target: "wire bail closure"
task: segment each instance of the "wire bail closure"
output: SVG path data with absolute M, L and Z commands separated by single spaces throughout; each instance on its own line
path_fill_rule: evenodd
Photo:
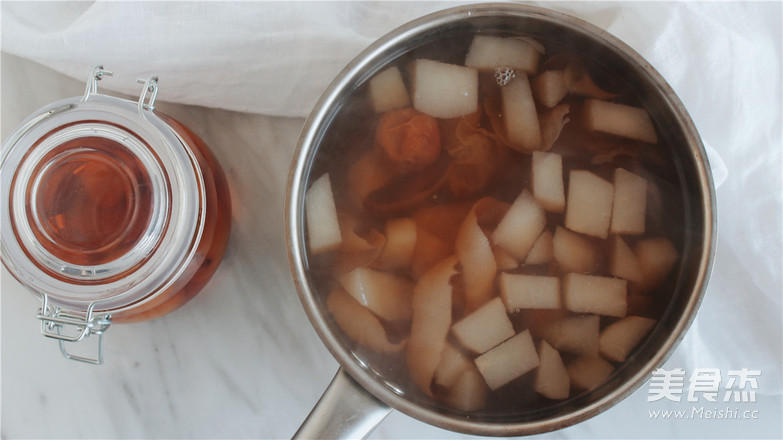
M 41 332 L 44 336 L 58 340 L 62 354 L 69 359 L 97 365 L 103 363 L 103 334 L 111 323 L 111 314 L 94 314 L 95 302 L 91 303 L 84 314 L 66 311 L 51 305 L 47 294 L 42 294 L 42 306 L 36 316 L 41 322 Z M 87 357 L 70 354 L 66 348 L 65 343 L 78 343 L 92 335 L 98 336 L 96 357 Z M 63 330 L 71 330 L 66 332 Z
M 97 94 L 97 83 L 105 76 L 113 77 L 114 71 L 109 71 L 104 69 L 103 65 L 95 65 L 91 70 L 91 72 L 88 78 L 84 95 L 81 101 L 88 101 L 89 97 L 93 94 Z
M 146 79 L 138 78 L 136 82 L 145 85 L 138 100 L 138 108 L 140 115 L 145 110 L 153 111 L 155 108 L 154 104 L 157 97 L 158 89 L 158 76 L 151 76 Z M 115 72 L 104 69 L 103 65 L 97 65 L 92 68 L 86 84 L 85 92 L 81 101 L 88 101 L 92 94 L 98 94 L 98 83 L 105 76 L 113 76 Z
M 146 79 L 137 79 L 137 83 L 145 84 L 139 99 L 138 104 L 139 113 L 141 114 L 145 110 L 153 111 L 155 108 L 154 104 L 158 93 L 158 76 L 152 76 Z M 148 93 L 150 94 L 149 100 L 145 103 Z

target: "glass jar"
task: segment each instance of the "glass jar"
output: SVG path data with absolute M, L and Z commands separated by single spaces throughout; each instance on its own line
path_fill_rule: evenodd
M 145 85 L 138 102 L 97 93 L 97 82 L 112 73 L 97 65 L 91 72 L 84 95 L 52 103 L 26 119 L 3 143 L 0 167 L 0 201 L 2 260 L 12 275 L 43 301 L 37 315 L 43 335 L 59 340 L 62 353 L 70 359 L 98 364 L 103 362 L 102 337 L 111 322 L 132 322 L 156 318 L 176 309 L 196 295 L 213 275 L 223 256 L 230 232 L 230 196 L 224 172 L 203 141 L 179 122 L 155 110 L 154 103 L 158 91 L 157 76 L 138 81 Z M 66 344 L 78 342 L 97 335 L 97 352 L 91 356 L 73 355 Z

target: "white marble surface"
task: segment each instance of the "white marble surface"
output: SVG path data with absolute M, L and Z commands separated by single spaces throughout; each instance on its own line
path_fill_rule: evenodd
M 112 326 L 106 334 L 106 363 L 98 367 L 70 362 L 61 357 L 55 342 L 41 337 L 34 314 L 40 304 L 2 269 L 1 291 L 0 428 L 1 438 L 290 438 L 339 368 L 308 323 L 290 278 L 283 236 L 284 188 L 293 149 L 304 119 L 272 117 L 165 103 L 158 107 L 188 125 L 210 145 L 229 176 L 234 209 L 231 238 L 225 260 L 204 291 L 192 301 L 169 316 L 143 323 Z M 755 420 L 651 420 L 648 409 L 689 409 L 693 405 L 647 403 L 647 385 L 613 408 L 592 419 L 543 438 L 735 438 L 781 438 L 781 299 L 780 88 L 773 89 L 771 101 L 760 93 L 741 100 L 738 108 L 771 110 L 762 125 L 766 133 L 734 133 L 722 116 L 736 95 L 723 98 L 681 88 L 684 75 L 677 66 L 657 58 L 652 61 L 672 83 L 687 105 L 703 135 L 726 161 L 730 177 L 718 191 L 721 232 L 712 282 L 695 324 L 666 366 L 676 368 L 762 369 Z M 2 53 L 2 139 L 25 116 L 50 101 L 83 93 L 83 84 L 22 58 Z M 462 436 L 426 425 L 394 411 L 371 435 L 375 438 L 453 438 Z M 773 176 L 755 191 L 767 204 L 751 203 L 743 194 L 756 183 L 754 175 Z M 657 46 L 641 39 L 628 42 L 646 55 L 657 54 Z M 766 71 L 757 81 L 780 82 L 780 59 L 776 71 Z M 726 75 L 742 82 L 755 80 L 736 66 Z M 730 7 L 710 19 L 729 24 Z M 685 37 L 680 49 L 669 39 L 665 43 L 685 52 L 694 45 Z M 780 22 L 773 20 L 772 37 L 780 39 Z M 603 20 L 596 12 L 591 21 L 600 25 Z M 748 24 L 736 23 L 734 30 L 739 33 Z M 780 15 L 780 7 L 769 10 Z

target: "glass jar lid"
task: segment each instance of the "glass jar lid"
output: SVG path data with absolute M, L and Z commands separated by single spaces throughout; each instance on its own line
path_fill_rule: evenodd
M 203 176 L 191 149 L 178 133 L 155 113 L 154 102 L 158 91 L 157 76 L 141 81 L 144 87 L 138 102 L 98 93 L 97 82 L 111 73 L 98 66 L 92 70 L 84 95 L 52 103 L 29 117 L 4 142 L 0 159 L 2 255 L 4 264 L 18 280 L 50 306 L 85 313 L 94 311 L 113 312 L 150 300 L 177 279 L 192 257 L 204 226 L 202 211 L 204 205 Z

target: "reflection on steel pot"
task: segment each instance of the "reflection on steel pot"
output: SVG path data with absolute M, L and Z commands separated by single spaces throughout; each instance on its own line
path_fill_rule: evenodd
M 701 140 L 682 104 L 658 73 L 634 51 L 608 33 L 575 18 L 542 8 L 511 4 L 488 4 L 461 7 L 434 13 L 394 30 L 358 55 L 328 87 L 304 126 L 289 176 L 286 231 L 294 280 L 311 323 L 342 368 L 296 436 L 300 437 L 357 437 L 367 435 L 392 408 L 440 428 L 479 435 L 526 435 L 560 429 L 596 415 L 628 396 L 670 355 L 692 321 L 705 290 L 714 252 L 715 204 L 711 175 Z

